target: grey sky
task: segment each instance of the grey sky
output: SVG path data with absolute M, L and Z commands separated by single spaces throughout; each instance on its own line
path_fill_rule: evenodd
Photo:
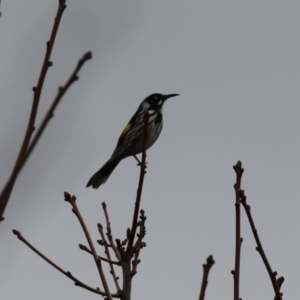
M 170 99 L 164 107 L 164 128 L 158 141 L 148 152 L 148 170 L 145 180 L 142 203 L 147 215 L 147 246 L 141 253 L 142 262 L 133 283 L 133 299 L 197 299 L 202 275 L 202 265 L 209 254 L 213 254 L 216 262 L 211 271 L 206 299 L 232 299 L 233 284 L 230 272 L 234 265 L 234 172 L 231 166 L 241 159 L 246 170 L 242 182 L 263 244 L 272 267 L 286 279 L 282 289 L 285 299 L 296 299 L 300 292 L 299 239 L 299 156 L 300 34 L 300 1 L 155 1 L 69 1 L 62 20 L 53 54 L 53 66 L 49 71 L 38 117 L 39 122 L 54 97 L 58 86 L 65 82 L 80 57 L 88 50 L 93 51 L 93 59 L 84 66 L 78 82 L 68 91 L 43 137 L 18 180 L 5 214 L 6 220 L 1 226 L 0 266 L 0 299 L 97 299 L 96 295 L 74 286 L 71 281 L 49 266 L 13 236 L 11 229 L 16 228 L 38 248 L 64 268 L 92 286 L 100 285 L 93 259 L 77 248 L 78 243 L 86 243 L 81 229 L 68 204 L 63 201 L 63 191 L 75 194 L 94 240 L 99 239 L 96 224 L 104 221 L 101 206 L 102 201 L 107 202 L 115 238 L 123 238 L 131 220 L 139 172 L 134 159 L 128 158 L 121 163 L 104 186 L 97 190 L 85 189 L 86 182 L 111 155 L 121 131 L 144 98 L 153 92 L 179 93 L 180 97 Z M 32 98 L 31 88 L 36 82 L 57 7 L 57 1 L 2 1 L 0 24 L 0 93 L 1 185 L 7 179 L 17 155 L 27 122 Z M 242 229 L 241 298 L 246 299 L 273 299 L 274 294 L 267 273 L 257 252 L 250 228 L 243 212 Z

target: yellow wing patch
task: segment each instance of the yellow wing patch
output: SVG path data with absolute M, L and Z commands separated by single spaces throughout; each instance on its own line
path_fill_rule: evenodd
M 128 133 L 132 126 L 131 123 L 128 123 L 121 134 L 121 138 L 122 137 L 127 133 Z

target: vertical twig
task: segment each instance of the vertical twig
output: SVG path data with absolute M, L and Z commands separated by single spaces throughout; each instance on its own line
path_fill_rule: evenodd
M 209 272 L 211 268 L 215 262 L 212 255 L 211 255 L 207 258 L 206 263 L 207 264 L 203 264 L 203 274 L 201 288 L 199 298 L 199 300 L 204 300 L 205 296 L 205 292 L 208 282 L 208 278 Z
M 106 221 L 107 235 L 110 245 L 112 248 L 116 256 L 119 261 L 121 260 L 121 256 L 114 242 L 113 237 L 111 231 L 110 221 L 109 218 L 107 210 L 107 207 L 105 202 L 103 202 L 102 205 L 105 216 Z
M 235 267 L 233 271 L 231 273 L 233 274 L 234 282 L 234 300 L 240 300 L 239 295 L 240 273 L 240 267 L 241 245 L 242 241 L 241 236 L 241 224 L 240 207 L 240 203 L 239 196 L 238 192 L 241 186 L 241 181 L 244 170 L 242 167 L 242 162 L 238 161 L 235 166 L 233 166 L 234 169 L 236 173 L 236 182 L 234 185 L 235 193 L 235 197 L 236 219 L 236 234 L 235 245 L 236 243 L 235 250 Z
M 58 8 L 51 34 L 50 39 L 47 43 L 47 47 L 45 56 L 43 64 L 38 81 L 37 86 L 33 88 L 34 96 L 30 116 L 26 132 L 19 154 L 12 172 L 8 180 L 1 193 L 0 198 L 0 223 L 3 219 L 3 215 L 11 194 L 14 184 L 21 169 L 23 165 L 24 161 L 33 132 L 35 129 L 35 121 L 38 109 L 41 94 L 45 78 L 49 67 L 52 66 L 52 62 L 50 60 L 51 55 L 57 33 L 61 18 L 66 7 L 66 0 L 59 0 Z
M 138 187 L 133 218 L 132 225 L 130 232 L 126 251 L 123 251 L 122 247 L 119 240 L 116 240 L 118 249 L 122 258 L 121 261 L 123 276 L 122 300 L 131 300 L 131 286 L 132 278 L 131 263 L 131 259 L 133 255 L 133 248 L 134 240 L 138 224 L 138 220 L 139 210 L 142 192 L 144 178 L 146 166 L 146 153 L 147 145 L 146 147 L 148 136 L 148 130 L 149 112 L 146 110 L 144 113 L 144 130 L 142 155 L 142 159 L 140 167 L 140 174 Z
M 144 113 L 144 139 L 143 144 L 142 159 L 140 169 L 140 175 L 138 187 L 134 213 L 130 235 L 126 251 L 126 253 L 129 257 L 131 254 L 134 242 L 135 235 L 137 227 L 139 211 L 140 204 L 145 173 L 146 165 L 146 153 L 147 145 L 146 147 L 148 136 L 148 130 L 149 112 L 146 110 Z
M 101 224 L 98 224 L 98 230 L 100 234 L 105 250 L 105 253 L 107 257 L 107 261 L 109 265 L 110 269 L 110 272 L 113 278 L 117 291 L 117 293 L 121 293 L 121 290 L 118 282 L 118 278 L 116 275 L 113 264 L 111 260 L 111 258 L 107 241 L 106 240 L 103 230 L 103 228 Z

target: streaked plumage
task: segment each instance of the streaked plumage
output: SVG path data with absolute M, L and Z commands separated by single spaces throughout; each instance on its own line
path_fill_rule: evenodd
M 179 95 L 177 94 L 163 95 L 156 93 L 147 97 L 140 105 L 138 109 L 124 129 L 120 136 L 116 147 L 110 159 L 104 164 L 100 170 L 93 175 L 87 184 L 87 187 L 92 186 L 93 188 L 97 188 L 102 184 L 104 184 L 112 172 L 122 159 L 126 158 L 126 157 L 142 153 L 144 129 L 144 113 L 146 109 L 149 112 L 148 129 L 147 149 L 153 145 L 161 133 L 163 122 L 162 108 L 164 103 L 167 99 Z

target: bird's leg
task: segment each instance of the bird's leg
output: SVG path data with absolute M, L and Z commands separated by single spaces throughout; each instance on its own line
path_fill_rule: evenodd
M 141 164 L 141 161 L 138 159 L 136 155 L 133 155 L 133 156 L 136 160 L 138 162 L 138 166 L 142 165 Z
M 138 156 L 134 155 L 133 156 L 136 160 L 138 163 L 138 164 L 136 165 L 141 166 L 142 163 L 141 162 L 137 157 Z M 147 164 L 146 162 L 145 164 Z

